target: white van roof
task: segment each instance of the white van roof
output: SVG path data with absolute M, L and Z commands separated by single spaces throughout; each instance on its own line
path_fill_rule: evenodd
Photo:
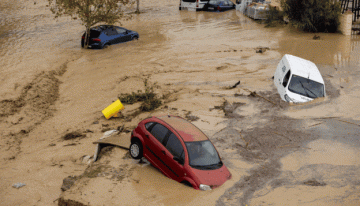
M 305 78 L 308 78 L 317 82 L 324 84 L 323 78 L 322 77 L 316 65 L 312 62 L 308 60 L 306 60 L 302 58 L 287 54 L 285 54 L 283 58 L 283 60 L 287 61 L 289 64 L 292 74 L 297 74 L 295 75 L 301 76 Z

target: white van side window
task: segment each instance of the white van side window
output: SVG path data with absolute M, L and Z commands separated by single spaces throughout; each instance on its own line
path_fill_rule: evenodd
M 291 74 L 290 69 L 286 74 L 283 80 L 283 86 L 286 87 L 289 81 L 289 79 Z

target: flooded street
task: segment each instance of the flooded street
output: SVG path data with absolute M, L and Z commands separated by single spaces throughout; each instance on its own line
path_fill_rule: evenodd
M 0 5 L 0 145 L 1 164 L 0 197 L 0 205 L 57 205 L 69 201 L 86 205 L 150 205 L 360 205 L 360 91 L 360 37 L 356 35 L 349 36 L 318 33 L 320 40 L 313 40 L 314 33 L 303 33 L 288 26 L 269 28 L 244 16 L 235 10 L 219 13 L 178 11 L 178 1 L 161 0 L 154 2 L 147 0 L 141 1 L 140 6 L 142 13 L 121 24 L 124 28 L 139 32 L 139 40 L 109 46 L 101 50 L 81 49 L 80 42 L 84 29 L 79 21 L 64 17 L 54 20 L 45 0 L 27 1 L 1 0 Z M 132 160 L 126 150 L 115 148 L 105 153 L 99 161 L 89 166 L 81 161 L 84 155 L 93 155 L 95 148 L 93 142 L 99 139 L 105 131 L 123 126 L 128 130 L 127 135 L 143 118 L 161 114 L 171 114 L 183 117 L 191 115 L 199 118 L 191 122 L 209 136 L 232 175 L 232 179 L 212 191 L 198 191 L 178 183 L 166 177 L 151 165 Z M 288 104 L 281 101 L 272 80 L 277 64 L 284 54 L 290 54 L 314 61 L 324 78 L 327 97 L 303 104 Z M 164 105 L 153 111 L 132 115 L 140 104 L 126 105 L 123 114 L 129 119 L 119 118 L 105 119 L 100 112 L 122 94 L 144 90 L 144 79 L 157 85 L 155 91 L 162 99 Z M 78 176 L 74 186 L 64 192 L 60 190 L 64 177 Z M 63 135 L 74 131 L 80 131 L 84 137 L 63 141 Z M 258 46 L 271 48 L 264 53 L 255 53 Z M 18 182 L 25 183 L 24 187 L 18 189 L 11 187 Z M 239 80 L 241 85 L 231 88 Z

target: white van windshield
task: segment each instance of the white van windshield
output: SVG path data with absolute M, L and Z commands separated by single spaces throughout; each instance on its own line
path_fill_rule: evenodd
M 314 81 L 310 79 L 304 78 L 300 76 L 294 75 L 292 75 L 288 89 L 292 92 L 311 98 L 324 97 L 324 85 L 320 83 Z

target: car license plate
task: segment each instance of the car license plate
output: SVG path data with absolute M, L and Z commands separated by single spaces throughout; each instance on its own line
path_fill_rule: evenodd
M 212 7 L 207 8 L 210 10 L 214 10 L 214 8 Z

